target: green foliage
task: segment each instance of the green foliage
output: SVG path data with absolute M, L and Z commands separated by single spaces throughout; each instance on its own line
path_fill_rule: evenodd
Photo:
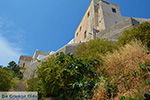
M 119 39 L 117 43 L 119 45 L 124 45 L 135 39 L 140 40 L 143 44 L 147 45 L 148 48 L 150 48 L 150 22 L 145 22 L 143 23 L 138 25 L 134 27 L 123 32 L 123 35 L 119 37 Z
M 108 83 L 107 86 L 107 96 L 110 98 L 114 98 L 117 94 L 117 86 L 113 84 Z
M 37 91 L 38 93 L 38 98 L 41 100 L 42 96 L 42 94 L 45 94 L 47 93 L 45 88 L 42 86 L 44 86 L 40 79 L 38 78 L 32 78 L 26 81 L 27 85 L 27 89 L 25 90 L 30 91 Z M 44 96 L 45 96 L 46 95 L 44 95 Z
M 0 69 L 0 91 L 7 91 L 11 88 L 12 84 L 11 79 L 12 79 L 12 75 L 5 70 L 1 68 Z
M 97 81 L 96 66 L 97 65 L 99 64 L 97 60 L 91 59 L 81 59 L 77 58 L 70 54 L 65 55 L 64 53 L 58 53 L 57 55 L 53 56 L 52 56 L 46 61 L 42 62 L 42 63 L 38 69 L 37 73 L 38 75 L 38 77 L 42 83 L 40 87 L 41 87 L 41 93 L 45 96 L 56 96 L 60 98 L 61 99 L 71 100 L 80 99 L 90 98 L 92 95 L 92 90 L 95 86 Z
M 77 48 L 76 52 L 76 56 L 82 58 L 92 58 L 100 60 L 101 59 L 101 55 L 103 55 L 107 53 L 107 52 L 111 52 L 117 48 L 114 44 L 114 43 L 111 42 L 111 41 L 99 39 L 94 39 L 96 40 L 91 40 L 88 42 L 79 44 L 79 46 Z
M 143 78 L 146 84 L 150 84 L 150 72 L 149 74 L 150 70 L 150 62 L 146 62 L 144 63 L 140 63 L 139 66 L 140 68 L 138 72 L 136 73 L 140 73 L 138 74 L 142 77 L 140 78 Z
M 28 88 L 27 90 L 30 91 L 38 91 L 38 80 L 39 82 L 38 78 L 34 78 L 27 80 L 27 84 Z
M 148 100 L 150 99 L 146 99 L 144 96 L 140 97 L 142 96 L 138 96 L 135 98 L 128 97 L 122 96 L 121 95 L 120 100 Z
M 139 100 L 137 99 L 136 99 L 128 97 L 121 96 L 120 99 L 121 100 Z
M 20 70 L 21 68 L 15 63 L 17 62 L 12 61 L 10 62 L 9 62 L 7 67 L 3 68 L 6 70 L 12 73 L 13 73 L 14 78 L 15 77 L 19 77 L 17 78 L 22 79 L 23 75 L 21 71 Z
M 2 64 L 1 66 L 0 64 L 0 68 L 3 68 Z

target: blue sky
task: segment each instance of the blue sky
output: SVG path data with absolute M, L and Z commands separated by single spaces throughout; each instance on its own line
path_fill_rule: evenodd
M 90 0 L 0 0 L 0 65 L 6 65 L 9 61 L 13 60 L 18 61 L 19 56 L 22 55 L 27 55 L 32 56 L 35 50 L 38 49 L 44 51 L 54 51 L 58 49 L 67 43 L 74 37 L 74 33 L 88 6 L 90 2 Z M 123 16 L 137 17 L 150 18 L 150 0 L 106 0 L 115 3 L 121 6 L 121 11 Z

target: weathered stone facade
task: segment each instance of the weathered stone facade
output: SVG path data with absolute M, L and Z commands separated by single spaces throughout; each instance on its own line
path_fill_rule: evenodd
M 32 60 L 32 56 L 20 56 L 20 58 L 18 64 L 21 68 L 22 66 L 22 70 L 21 70 L 24 74 L 25 69 L 27 69 L 31 66 L 29 66 Z
M 107 39 L 113 41 L 117 41 L 117 39 L 125 29 L 127 29 L 142 22 L 149 21 L 150 21 L 150 19 L 138 18 L 127 17 L 121 16 L 120 9 L 121 8 L 117 5 L 103 0 L 91 0 L 91 2 L 88 8 L 75 33 L 74 39 L 73 39 L 66 45 L 55 52 L 45 53 L 47 52 L 42 52 L 38 50 L 36 50 L 33 56 L 34 57 L 21 56 L 19 61 L 19 65 L 22 67 L 25 67 L 24 74 L 24 79 L 29 79 L 35 77 L 37 77 L 36 76 L 35 72 L 40 63 L 38 60 L 44 60 L 48 58 L 49 56 L 58 52 L 71 53 L 75 53 L 76 48 L 78 44 L 78 43 L 85 42 L 86 42 L 93 39 L 100 38 Z
M 50 53 L 43 52 L 38 50 L 36 50 L 33 56 L 20 56 L 20 58 L 18 64 L 22 69 L 23 75 L 23 79 L 30 79 L 30 78 L 35 76 L 35 71 L 39 65 L 41 63 L 38 61 L 43 60 L 48 58 Z
M 88 41 L 92 39 L 99 38 L 103 38 L 108 39 L 114 41 L 116 41 L 118 36 L 120 36 L 122 31 L 125 30 L 125 29 L 146 21 L 150 21 L 150 19 L 136 18 L 127 17 L 121 16 L 120 9 L 121 8 L 117 5 L 103 0 L 92 0 L 91 3 L 84 16 L 75 33 L 74 39 L 75 43 L 79 43 Z

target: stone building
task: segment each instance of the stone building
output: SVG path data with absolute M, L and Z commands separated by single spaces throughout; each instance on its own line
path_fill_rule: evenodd
M 33 56 L 20 56 L 18 64 L 22 69 L 23 74 L 24 76 L 23 77 L 24 79 L 28 79 L 32 77 L 34 77 L 35 73 L 35 71 L 40 63 L 40 62 L 38 61 L 43 60 L 48 58 L 50 54 L 53 54 L 53 52 L 49 52 L 49 53 L 37 50 L 35 51 Z
M 150 21 L 150 19 L 139 18 L 127 17 L 121 15 L 120 9 L 119 5 L 114 4 L 103 0 L 91 0 L 91 2 L 80 23 L 75 32 L 75 35 L 73 39 L 67 44 L 66 45 L 55 52 L 50 52 L 48 53 L 39 51 L 37 49 L 32 57 L 25 56 L 21 56 L 19 61 L 19 65 L 22 67 L 25 67 L 24 74 L 24 79 L 28 79 L 36 76 L 35 72 L 40 63 L 37 61 L 47 59 L 49 56 L 58 52 L 71 53 L 75 53 L 75 50 L 78 44 L 82 42 L 86 42 L 93 39 L 100 38 L 107 39 L 113 41 L 117 41 L 118 36 L 120 36 L 122 32 L 126 29 L 138 24 L 142 22 Z
M 115 41 L 116 41 L 118 36 L 120 35 L 123 30 L 130 27 L 138 24 L 145 21 L 150 21 L 150 19 L 146 19 L 134 18 L 122 16 L 120 10 L 120 6 L 103 0 L 91 0 L 91 2 L 83 18 L 75 32 L 74 41 L 75 43 L 79 43 L 88 41 L 92 39 L 99 38 L 104 38 L 109 39 Z
M 20 71 L 24 72 L 24 69 L 28 69 L 29 66 L 32 60 L 32 56 L 20 56 L 20 58 L 18 64 L 21 68 L 22 66 L 22 70 Z

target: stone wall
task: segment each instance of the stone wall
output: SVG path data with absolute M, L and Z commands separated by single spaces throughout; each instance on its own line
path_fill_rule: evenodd
M 83 18 L 78 26 L 78 28 L 76 30 L 74 38 L 76 44 L 77 43 L 86 42 L 90 40 L 95 38 L 95 34 L 94 31 L 97 30 L 99 31 L 104 30 L 116 25 L 116 24 L 120 22 L 126 18 L 126 17 L 121 16 L 120 11 L 120 10 L 119 6 L 112 3 L 107 2 L 103 0 L 91 0 L 91 2 L 84 16 L 83 17 Z M 114 9 L 114 13 L 113 11 Z
M 31 66 L 29 68 L 25 69 L 25 72 L 23 74 L 23 79 L 26 80 L 31 79 L 29 78 L 34 78 L 36 74 L 36 71 L 38 67 L 40 64 L 40 62 L 36 61 L 35 62 L 31 62 L 29 66 Z
M 99 14 L 98 12 L 99 16 L 98 24 L 99 26 L 99 30 L 104 30 L 109 28 L 115 25 L 124 19 L 123 15 L 122 17 L 120 11 L 120 7 L 117 5 L 104 1 L 102 2 L 100 2 L 99 5 Z
M 150 18 L 137 18 L 133 17 L 133 19 L 134 19 L 141 23 L 144 22 L 150 22 Z
M 49 55 L 49 53 L 41 51 L 40 51 L 37 49 L 34 54 L 33 56 L 33 60 L 37 60 L 39 56 L 45 56 Z
M 72 43 L 74 44 L 70 44 L 63 47 L 57 51 L 56 52 L 56 53 L 60 52 L 64 52 L 66 54 L 70 53 L 74 54 L 76 50 L 76 48 L 78 44 L 76 43 Z
M 93 1 L 94 0 L 92 0 L 89 7 L 88 8 L 84 16 L 83 17 L 83 18 L 78 26 L 76 30 L 75 34 L 74 38 L 75 36 L 75 43 L 78 43 L 86 41 L 86 40 L 89 36 L 89 33 L 93 33 L 91 32 L 93 28 L 93 24 L 94 22 L 93 17 L 95 17 L 94 14 L 94 9 L 93 5 L 94 7 Z
M 20 56 L 18 64 L 22 69 L 21 68 L 21 72 L 22 72 L 26 71 L 24 70 L 27 69 L 31 66 L 29 66 L 32 60 L 32 56 Z
M 107 40 L 117 41 L 117 39 L 121 34 L 123 31 L 133 26 L 134 25 L 140 24 L 137 22 L 137 21 L 131 18 L 127 18 L 125 19 L 121 22 L 120 22 L 114 26 L 105 30 L 101 31 L 97 33 L 96 32 L 96 37 L 98 38 L 109 39 Z

